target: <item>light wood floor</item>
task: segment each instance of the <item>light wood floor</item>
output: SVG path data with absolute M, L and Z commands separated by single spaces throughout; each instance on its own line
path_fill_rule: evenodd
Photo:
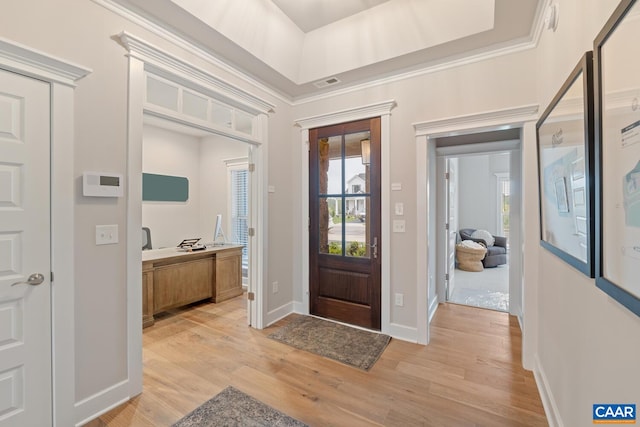
M 117 426 L 169 426 L 228 386 L 233 386 L 277 409 L 312 426 L 547 426 L 546 420 L 533 375 L 521 367 L 521 335 L 516 319 L 503 313 L 451 304 L 440 305 L 431 326 L 431 343 L 427 347 L 393 339 L 380 359 L 370 371 L 366 372 L 289 347 L 266 337 L 275 327 L 287 323 L 287 318 L 262 332 L 245 326 L 245 303 L 242 296 L 220 304 L 202 304 L 174 311 L 157 319 L 155 325 L 144 330 L 144 391 L 140 396 L 89 423 L 85 427 Z

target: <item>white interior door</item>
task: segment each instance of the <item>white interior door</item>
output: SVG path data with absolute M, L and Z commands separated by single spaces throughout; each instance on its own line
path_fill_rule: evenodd
M 51 335 L 50 238 L 50 88 L 48 83 L 0 70 L 0 427 L 17 426 L 50 426 L 52 422 Z
M 446 298 L 448 301 L 453 291 L 453 287 L 455 270 L 455 247 L 457 238 L 458 224 L 457 179 L 457 168 L 458 158 L 446 159 L 446 173 L 445 177 L 446 187 L 445 195 L 446 201 L 446 223 L 445 227 L 447 235 L 446 243 L 447 247 L 446 267 L 445 271 L 446 275 Z

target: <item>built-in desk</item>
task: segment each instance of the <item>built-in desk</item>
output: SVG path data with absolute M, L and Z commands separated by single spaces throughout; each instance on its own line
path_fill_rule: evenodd
M 214 302 L 219 302 L 242 294 L 242 245 L 225 245 L 212 247 L 200 251 L 190 252 L 179 251 L 175 248 L 144 250 L 142 254 L 143 328 L 154 324 L 154 314 L 173 308 L 209 298 Z

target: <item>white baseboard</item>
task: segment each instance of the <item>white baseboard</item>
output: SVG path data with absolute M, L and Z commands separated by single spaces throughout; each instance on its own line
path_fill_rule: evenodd
M 390 323 L 387 331 L 382 331 L 389 335 L 393 338 L 414 343 L 418 343 L 418 335 L 417 328 L 393 323 Z
M 75 403 L 75 411 L 76 427 L 80 427 L 112 409 L 126 402 L 130 399 L 129 393 L 130 389 L 129 380 L 125 380 L 80 401 Z
M 294 312 L 294 303 L 290 302 L 282 306 L 267 313 L 266 320 L 266 326 L 269 326 L 285 317 Z
M 550 427 L 564 427 L 561 416 L 552 393 L 545 373 L 543 369 L 537 354 L 534 357 L 534 362 L 535 366 L 533 372 L 541 399 L 544 408 L 548 423 Z
M 438 297 L 436 295 L 431 302 L 429 308 L 429 314 L 428 323 L 430 324 L 434 316 L 437 309 L 438 309 L 439 305 Z

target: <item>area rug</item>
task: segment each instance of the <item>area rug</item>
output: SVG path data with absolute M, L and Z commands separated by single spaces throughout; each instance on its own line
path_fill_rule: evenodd
M 307 425 L 282 413 L 238 390 L 233 387 L 229 386 L 213 398 L 203 404 L 177 422 L 171 427 L 256 427 L 260 426 L 269 427 L 273 426 L 280 427 L 307 427 Z
M 388 344 L 391 338 L 387 335 L 367 331 L 324 320 L 309 316 L 300 316 L 295 318 L 268 337 L 297 348 L 367 371 L 374 365 Z
M 455 288 L 454 292 L 450 299 L 451 302 L 500 311 L 508 312 L 509 308 L 509 294 L 501 292 L 477 289 L 459 288 Z

